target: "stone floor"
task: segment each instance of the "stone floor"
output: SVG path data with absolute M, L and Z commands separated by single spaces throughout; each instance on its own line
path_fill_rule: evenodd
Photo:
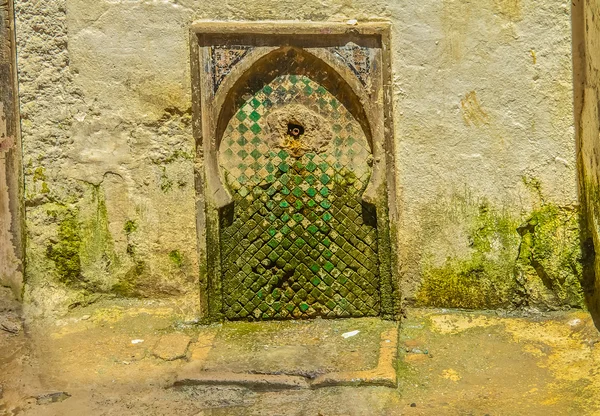
M 368 380 L 364 374 L 385 365 L 386 346 L 394 345 L 395 324 L 374 319 L 295 322 L 239 323 L 199 327 L 181 320 L 173 306 L 150 302 L 103 303 L 74 311 L 68 318 L 52 323 L 38 322 L 22 328 L 17 318 L 18 304 L 7 304 L 0 312 L 0 415 L 323 415 L 600 415 L 600 335 L 585 312 L 559 312 L 524 316 L 439 310 L 409 309 L 399 332 L 396 368 L 397 388 L 375 385 L 347 386 L 351 380 Z M 314 383 L 321 378 L 334 374 L 333 383 Z

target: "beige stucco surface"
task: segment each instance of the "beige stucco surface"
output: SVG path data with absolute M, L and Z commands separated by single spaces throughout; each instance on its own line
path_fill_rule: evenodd
M 240 20 L 359 21 L 386 20 L 392 23 L 394 132 L 397 148 L 399 199 L 400 282 L 407 302 L 415 301 L 424 276 L 434 275 L 447 262 L 468 261 L 479 250 L 472 237 L 478 233 L 482 213 L 495 224 L 486 235 L 485 261 L 519 258 L 519 235 L 515 229 L 541 207 L 554 206 L 561 212 L 573 209 L 577 200 L 571 57 L 570 2 L 563 0 L 475 0 L 412 1 L 338 0 L 282 2 L 261 1 L 127 0 L 50 0 L 42 2 L 16 1 L 16 8 L 28 232 L 28 300 L 34 311 L 65 311 L 69 305 L 92 302 L 98 293 L 141 296 L 181 297 L 193 312 L 201 267 L 197 253 L 194 171 L 195 147 L 191 131 L 189 48 L 189 26 L 195 19 Z M 59 252 L 70 217 L 79 225 L 82 284 L 64 284 L 49 251 Z M 519 278 L 533 303 L 565 303 L 541 283 L 536 273 L 526 269 Z M 510 224 L 508 236 L 503 235 L 498 218 Z M 516 278 L 511 272 L 501 278 L 508 280 Z

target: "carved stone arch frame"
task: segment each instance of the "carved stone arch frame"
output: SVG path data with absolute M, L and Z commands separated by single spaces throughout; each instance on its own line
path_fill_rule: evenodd
M 337 97 L 358 120 L 369 142 L 373 158 L 372 175 L 362 198 L 363 204 L 376 212 L 380 282 L 381 317 L 387 319 L 399 319 L 400 295 L 398 288 L 398 248 L 396 233 L 398 220 L 394 130 L 392 117 L 390 43 L 390 27 L 388 23 L 370 23 L 355 25 L 339 23 L 257 22 L 196 22 L 191 26 L 190 39 L 193 117 L 193 132 L 196 145 L 195 172 L 196 176 L 198 248 L 202 267 L 200 271 L 200 295 L 201 317 L 213 321 L 223 319 L 223 295 L 220 244 L 220 225 L 232 211 L 233 200 L 220 171 L 218 159 L 219 144 L 229 118 L 234 115 L 245 95 L 258 85 L 290 70 L 286 65 L 296 65 L 294 57 L 301 56 L 301 63 L 294 67 L 294 71 L 305 71 L 310 75 L 327 74 L 319 81 L 325 84 L 335 82 L 341 97 Z

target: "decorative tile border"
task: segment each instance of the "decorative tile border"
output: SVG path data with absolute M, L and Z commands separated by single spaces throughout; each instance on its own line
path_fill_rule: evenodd
M 344 61 L 364 86 L 369 85 L 371 76 L 372 52 L 369 48 L 363 47 L 350 42 L 344 46 L 332 48 L 334 54 Z
M 240 45 L 216 45 L 210 47 L 213 71 L 213 87 L 215 94 L 224 78 L 229 74 L 231 70 L 252 48 L 248 46 Z

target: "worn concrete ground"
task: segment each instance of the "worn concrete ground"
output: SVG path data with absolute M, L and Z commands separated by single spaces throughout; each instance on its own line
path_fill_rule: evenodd
M 0 415 L 334 415 L 600 415 L 600 336 L 585 312 L 561 312 L 523 316 L 505 316 L 501 314 L 417 309 L 408 310 L 400 331 L 397 370 L 399 385 L 397 389 L 379 386 L 274 388 L 243 385 L 173 385 L 186 371 L 247 372 L 296 375 L 311 380 L 326 372 L 370 369 L 376 364 L 381 345 L 379 336 L 394 324 L 373 319 L 300 322 L 239 323 L 199 327 L 178 314 L 176 305 L 147 302 L 107 303 L 73 311 L 70 317 L 53 323 L 29 323 L 22 329 L 17 318 L 18 304 L 5 302 L 0 315 Z M 345 339 L 341 334 L 358 329 L 357 335 Z

